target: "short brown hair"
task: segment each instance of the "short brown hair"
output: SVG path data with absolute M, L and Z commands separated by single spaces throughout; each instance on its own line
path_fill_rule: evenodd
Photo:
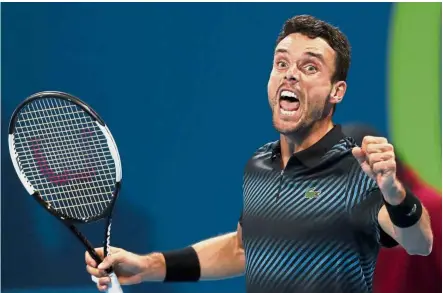
M 309 15 L 300 15 L 291 18 L 285 22 L 282 29 L 277 38 L 277 44 L 284 38 L 293 33 L 299 33 L 312 38 L 316 38 L 318 37 L 324 39 L 336 53 L 335 67 L 335 71 L 332 77 L 333 82 L 342 80 L 346 81 L 351 59 L 351 50 L 349 42 L 345 35 L 337 28 L 326 22 Z

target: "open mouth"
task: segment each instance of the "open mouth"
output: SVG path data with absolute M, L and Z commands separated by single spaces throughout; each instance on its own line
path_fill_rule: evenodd
M 283 90 L 280 94 L 279 100 L 280 112 L 282 115 L 289 116 L 295 115 L 300 106 L 300 102 L 296 94 L 293 92 L 287 90 Z

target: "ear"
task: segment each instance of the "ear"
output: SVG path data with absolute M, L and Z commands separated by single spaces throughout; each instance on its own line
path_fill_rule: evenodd
M 335 83 L 334 83 L 331 90 L 329 102 L 333 104 L 337 104 L 341 102 L 345 94 L 347 87 L 347 85 L 345 81 L 339 81 Z

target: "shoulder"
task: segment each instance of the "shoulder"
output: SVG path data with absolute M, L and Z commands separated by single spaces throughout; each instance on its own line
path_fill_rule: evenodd
M 273 158 L 274 151 L 278 146 L 278 141 L 271 141 L 273 142 L 268 142 L 262 145 L 255 150 L 248 159 L 245 166 L 244 172 L 247 173 L 261 171 L 268 171 L 273 170 L 272 163 L 273 165 Z
M 259 147 L 254 151 L 253 156 L 260 154 L 263 154 L 272 153 L 274 149 L 278 146 L 279 142 L 278 140 L 274 140 L 276 141 L 271 141 L 267 142 Z
M 251 155 L 249 159 L 249 162 L 259 160 L 263 160 L 266 158 L 271 158 L 272 155 L 278 146 L 279 144 L 279 140 L 275 141 L 268 142 L 262 145 L 256 149 L 255 150 Z
M 352 149 L 357 146 L 354 140 L 346 137 L 342 139 L 337 143 L 327 152 L 325 156 L 326 160 L 333 160 L 337 163 L 336 166 L 344 171 L 347 177 L 347 181 L 348 189 L 351 193 L 359 196 L 368 195 L 372 193 L 377 186 L 375 180 L 373 179 L 364 172 L 359 163 L 352 153 Z

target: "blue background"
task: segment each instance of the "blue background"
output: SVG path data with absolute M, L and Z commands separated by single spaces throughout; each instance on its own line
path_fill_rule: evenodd
M 389 21 L 392 6 L 388 3 L 356 4 L 287 3 L 283 4 L 135 3 L 131 4 L 53 3 L 2 3 L 2 11 L 2 250 L 2 289 L 6 292 L 56 292 L 60 293 L 97 292 L 85 270 L 83 247 L 62 225 L 35 204 L 34 200 L 26 194 L 14 171 L 9 157 L 6 132 L 10 117 L 15 107 L 29 95 L 42 90 L 59 90 L 74 94 L 92 106 L 108 124 L 118 145 L 123 165 L 123 188 L 114 217 L 112 244 L 139 253 L 179 248 L 235 229 L 241 208 L 242 196 L 242 175 L 244 164 L 258 147 L 279 137 L 272 126 L 266 91 L 275 39 L 285 20 L 297 14 L 310 14 L 336 24 L 346 33 L 352 44 L 353 57 L 345 100 L 337 109 L 334 122 L 341 123 L 355 121 L 370 123 L 387 135 L 386 80 L 386 64 Z M 125 292 L 244 292 L 243 277 L 228 280 L 195 284 L 143 284 L 126 288 Z M 94 243 L 101 244 L 103 223 L 81 228 Z

